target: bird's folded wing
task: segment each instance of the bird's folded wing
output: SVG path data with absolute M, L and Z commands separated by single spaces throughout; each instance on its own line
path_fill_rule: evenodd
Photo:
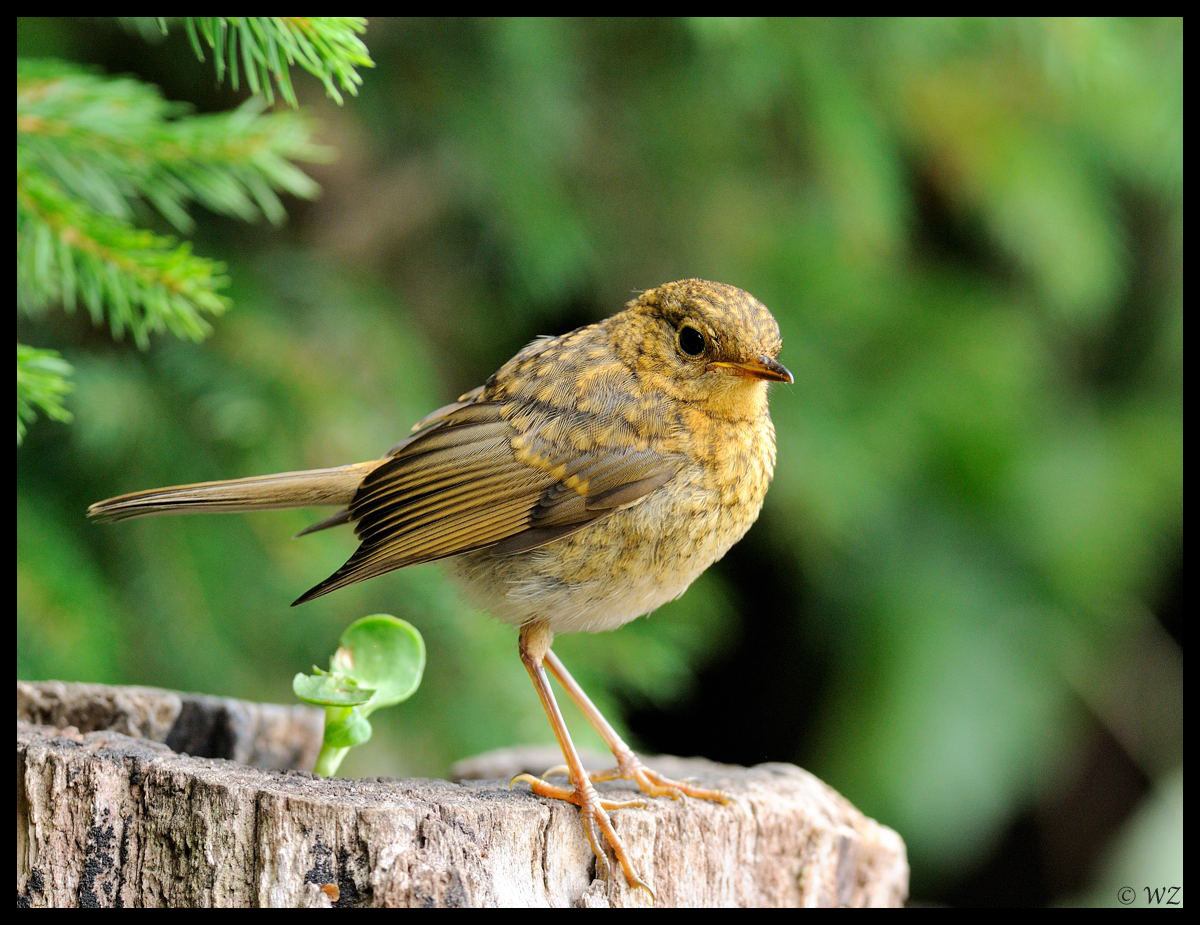
M 488 547 L 502 554 L 527 550 L 569 534 L 620 507 L 632 503 L 667 482 L 681 467 L 682 458 L 613 441 L 582 452 L 570 445 L 563 452 L 520 432 L 503 414 L 502 404 L 479 401 L 448 406 L 434 424 L 392 450 L 394 455 L 365 478 L 347 511 L 362 545 L 340 569 L 295 602 L 300 603 L 349 584 L 398 568 Z

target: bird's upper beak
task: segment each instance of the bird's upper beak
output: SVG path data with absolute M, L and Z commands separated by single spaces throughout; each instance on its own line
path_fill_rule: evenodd
M 763 355 L 753 360 L 736 362 L 730 361 L 715 361 L 708 364 L 706 369 L 720 369 L 739 377 L 789 383 L 793 383 L 794 379 L 789 370 L 777 361 L 769 357 Z

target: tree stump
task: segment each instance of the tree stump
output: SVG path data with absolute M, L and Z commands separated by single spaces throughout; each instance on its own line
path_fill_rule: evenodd
M 248 765 L 310 763 L 321 738 L 319 710 L 263 705 L 142 688 L 18 682 L 17 905 L 55 907 L 523 906 L 896 906 L 904 902 L 909 874 L 903 842 L 896 833 L 864 816 L 828 786 L 791 764 L 730 767 L 698 759 L 656 758 L 647 763 L 673 777 L 693 776 L 732 795 L 731 805 L 661 798 L 613 814 L 614 825 L 656 897 L 629 888 L 620 875 L 599 880 L 575 807 L 507 787 L 507 779 L 523 770 L 539 772 L 559 759 L 542 747 L 491 753 L 457 766 L 459 775 L 488 777 L 474 780 L 320 779 L 305 772 Z M 600 787 L 623 799 L 629 787 L 616 783 Z

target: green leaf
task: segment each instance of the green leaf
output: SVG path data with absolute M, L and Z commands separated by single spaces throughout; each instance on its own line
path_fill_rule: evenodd
M 293 678 L 293 691 L 300 700 L 320 706 L 337 706 L 348 707 L 367 703 L 375 692 L 373 689 L 361 687 L 352 679 L 342 676 L 326 674 L 310 675 L 299 673 Z
M 328 673 L 314 666 L 313 675 L 297 674 L 293 681 L 293 692 L 303 701 L 325 706 L 326 712 L 323 746 L 313 771 L 322 776 L 333 776 L 349 748 L 367 741 L 373 732 L 367 718 L 374 710 L 399 703 L 411 696 L 420 683 L 425 661 L 425 646 L 419 632 L 407 622 L 387 614 L 374 614 L 355 621 L 342 633 L 341 645 L 332 656 Z
M 361 686 L 374 688 L 375 694 L 366 708 L 367 713 L 379 708 L 396 704 L 408 699 L 419 686 L 425 663 L 425 646 L 420 633 L 408 622 L 387 614 L 374 614 L 360 619 L 351 624 L 341 636 L 341 647 L 334 655 L 331 666 L 335 674 L 343 674 L 354 679 Z

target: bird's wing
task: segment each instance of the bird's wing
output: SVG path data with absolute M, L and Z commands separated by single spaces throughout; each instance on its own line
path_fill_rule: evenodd
M 423 437 L 432 427 L 441 422 L 457 411 L 480 400 L 485 386 L 479 386 L 463 394 L 454 402 L 441 407 L 428 414 L 412 426 L 413 433 L 390 448 L 383 458 L 394 457 L 415 441 Z M 314 524 L 296 534 L 296 538 L 316 532 L 348 523 L 354 519 L 351 509 L 348 507 Z
M 575 531 L 665 484 L 682 466 L 682 458 L 612 440 L 582 452 L 567 442 L 565 451 L 520 430 L 504 416 L 501 402 L 471 401 L 441 408 L 436 423 L 394 448 L 392 457 L 366 476 L 347 510 L 362 544 L 343 567 L 295 601 L 300 603 L 342 587 L 398 568 L 489 547 L 503 554 L 534 548 Z

